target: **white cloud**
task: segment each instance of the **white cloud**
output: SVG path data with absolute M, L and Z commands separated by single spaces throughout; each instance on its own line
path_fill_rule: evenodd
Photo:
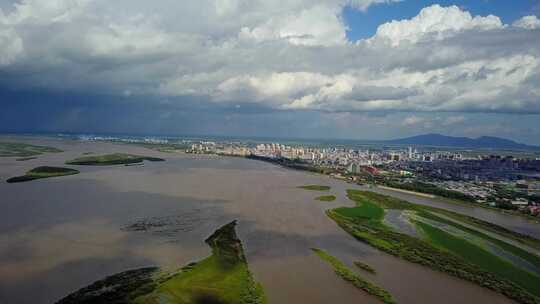
M 338 14 L 339 7 L 321 5 L 317 5 L 298 12 L 293 12 L 289 15 L 272 18 L 265 23 L 253 28 L 243 27 L 240 33 L 240 37 L 246 39 L 252 39 L 258 42 L 261 42 L 269 40 L 284 39 L 295 45 L 327 45 L 341 44 L 346 42 L 346 28 Z
M 413 116 L 409 116 L 404 119 L 402 125 L 408 127 L 426 123 L 428 120 L 427 118 L 423 117 Z
M 456 6 L 442 7 L 439 5 L 434 5 L 429 7 L 422 9 L 419 15 L 409 20 L 393 21 L 382 25 L 378 27 L 375 37 L 372 39 L 389 41 L 392 46 L 397 46 L 404 41 L 415 43 L 426 37 L 438 39 L 444 39 L 458 32 L 466 30 L 486 30 L 499 29 L 504 26 L 498 17 L 491 15 L 485 17 L 479 16 L 474 17 L 468 12 L 462 10 Z
M 9 15 L 8 22 L 12 24 L 19 24 L 24 23 L 37 24 L 66 23 L 74 20 L 83 14 L 92 0 L 49 0 L 45 1 L 39 0 L 24 0 L 19 3 L 14 4 L 15 9 L 14 13 Z
M 294 73 L 273 73 L 270 75 L 261 77 L 245 76 L 229 79 L 219 85 L 218 88 L 222 93 L 232 92 L 245 89 L 249 89 L 253 90 L 263 98 L 269 97 L 286 96 L 292 96 L 323 87 L 331 83 L 333 81 L 329 77 L 319 74 L 303 72 L 296 72 Z
M 237 0 L 165 1 L 155 5 L 143 0 L 55 0 L 51 1 L 23 0 L 9 12 L 0 13 L 0 65 L 7 85 L 25 88 L 32 86 L 49 89 L 102 92 L 123 96 L 124 92 L 169 98 L 173 104 L 178 97 L 224 104 L 253 103 L 276 109 L 301 109 L 342 112 L 349 111 L 419 111 L 540 113 L 540 38 L 537 31 L 528 30 L 534 19 L 527 17 L 508 28 L 496 16 L 475 16 L 457 7 L 429 6 L 410 20 L 394 21 L 381 25 L 373 37 L 354 43 L 347 41 L 342 9 L 346 4 L 364 10 L 371 4 L 395 2 L 380 0 L 295 0 L 289 1 Z
M 4 28 L 0 23 L 0 66 L 5 66 L 14 63 L 17 58 L 23 53 L 24 49 L 22 39 L 12 30 L 8 28 Z
M 532 15 L 530 16 L 526 16 L 520 19 L 513 23 L 513 26 L 517 27 L 531 30 L 540 28 L 540 19 L 537 18 L 537 16 Z
M 135 18 L 123 24 L 113 23 L 97 27 L 89 28 L 84 38 L 84 42 L 87 46 L 91 56 L 117 56 L 126 57 L 136 54 L 142 55 L 166 53 L 174 54 L 178 49 L 174 37 L 162 31 L 146 21 L 142 18 Z
M 345 2 L 346 4 L 359 9 L 363 11 L 367 10 L 369 6 L 376 4 L 390 3 L 395 2 L 400 2 L 404 0 L 350 0 Z

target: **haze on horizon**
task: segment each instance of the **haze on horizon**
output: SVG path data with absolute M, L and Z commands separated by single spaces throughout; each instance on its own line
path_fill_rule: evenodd
M 200 134 L 271 137 L 386 139 L 429 133 L 476 137 L 486 135 L 503 137 L 540 146 L 540 2 L 532 0 L 449 1 L 375 0 L 264 1 L 230 0 L 174 1 L 106 0 L 0 0 L 0 132 L 85 132 L 163 134 Z

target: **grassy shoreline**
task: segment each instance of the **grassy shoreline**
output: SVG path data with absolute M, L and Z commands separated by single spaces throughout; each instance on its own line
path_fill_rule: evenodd
M 360 261 L 355 261 L 354 264 L 358 268 L 373 274 L 376 274 L 376 270 L 374 268 L 367 264 Z
M 168 303 L 200 304 L 205 303 L 266 304 L 267 302 L 262 286 L 255 281 L 249 269 L 242 245 L 236 234 L 236 220 L 216 230 L 205 242 L 212 250 L 212 254 L 208 257 L 197 262 L 191 263 L 172 273 L 162 271 L 158 268 L 154 267 L 138 269 L 118 274 L 97 282 L 72 294 L 57 302 L 57 304 L 90 304 L 94 303 L 141 304 L 161 304 L 166 299 Z
M 155 162 L 164 161 L 164 159 L 153 157 L 142 156 L 122 153 L 114 153 L 116 154 L 111 154 L 96 156 L 86 156 L 74 159 L 66 162 L 66 164 L 71 165 L 94 166 L 124 165 L 135 164 L 141 163 L 144 161 L 148 161 Z
M 386 204 L 382 201 L 384 208 L 391 209 L 402 209 L 423 210 L 438 213 L 449 217 L 453 219 L 470 225 L 505 237 L 535 249 L 540 250 L 540 240 L 528 235 L 513 231 L 503 227 L 471 216 L 441 208 L 417 204 L 402 200 L 398 198 L 369 191 L 362 191 L 364 196 L 375 199 L 385 198 Z M 404 204 L 396 203 L 401 201 L 406 203 Z
M 37 159 L 37 157 L 24 157 L 20 158 L 18 158 L 15 160 L 19 162 L 26 161 Z
M 298 188 L 306 190 L 314 191 L 318 191 L 325 192 L 330 190 L 331 188 L 330 186 L 322 185 L 305 185 L 303 186 L 299 186 Z
M 442 248 L 433 242 L 397 232 L 382 223 L 386 209 L 409 210 L 417 212 L 428 212 L 423 206 L 414 204 L 387 196 L 364 191 L 349 190 L 348 195 L 350 199 L 356 202 L 357 206 L 352 208 L 339 208 L 326 211 L 327 215 L 331 218 L 341 227 L 357 239 L 385 252 L 411 262 L 423 265 L 428 267 L 477 284 L 502 294 L 521 303 L 540 303 L 540 288 L 528 283 L 523 279 L 528 275 L 523 271 L 514 269 L 512 273 L 494 273 L 487 268 L 485 263 L 479 266 L 475 263 L 465 259 L 458 254 Z M 475 253 L 482 253 L 491 258 L 490 254 L 476 247 L 470 247 L 464 251 L 475 249 Z M 536 276 L 529 277 L 534 284 Z M 445 236 L 445 240 L 452 239 Z M 520 282 L 519 286 L 514 282 Z
M 10 142 L 0 142 L 0 157 L 18 157 L 22 158 L 35 156 L 40 155 L 44 153 L 59 153 L 64 151 L 53 147 L 34 145 L 22 143 Z
M 367 293 L 376 297 L 384 303 L 389 304 L 395 304 L 396 302 L 390 293 L 382 288 L 368 281 L 356 274 L 351 270 L 342 262 L 335 257 L 320 249 L 316 248 L 312 248 L 312 251 L 322 259 L 330 264 L 334 269 L 335 273 L 343 279 L 349 282 L 354 285 L 354 286 L 367 292 Z
M 435 195 L 428 193 L 413 191 L 408 190 L 399 188 L 394 188 L 382 185 L 377 185 L 378 188 L 385 190 L 399 192 L 417 196 L 436 200 L 445 203 L 468 207 L 475 208 L 481 208 L 487 210 L 493 211 L 502 214 L 512 216 L 518 216 L 528 220 L 537 224 L 540 224 L 540 218 L 535 216 L 530 215 L 515 211 L 492 207 L 486 204 L 474 203 L 446 197 Z
M 68 168 L 41 166 L 43 167 L 38 167 L 28 171 L 25 175 L 21 176 L 13 177 L 5 181 L 8 183 L 15 183 L 26 182 L 34 180 L 48 178 L 66 176 L 78 174 L 81 173 L 77 170 Z
M 332 195 L 323 195 L 325 196 L 320 196 L 315 198 L 315 200 L 325 202 L 332 202 L 336 200 L 336 196 Z

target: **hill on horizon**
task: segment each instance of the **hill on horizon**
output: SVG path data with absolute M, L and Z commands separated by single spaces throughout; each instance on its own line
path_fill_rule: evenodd
M 507 149 L 530 150 L 540 150 L 540 147 L 519 143 L 512 140 L 490 136 L 484 136 L 476 138 L 447 136 L 445 135 L 432 133 L 404 138 L 384 141 L 389 144 L 412 145 L 437 146 L 446 147 L 475 148 Z

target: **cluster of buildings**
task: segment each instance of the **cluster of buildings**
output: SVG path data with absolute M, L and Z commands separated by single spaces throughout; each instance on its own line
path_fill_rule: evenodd
M 397 173 L 402 176 L 420 175 L 424 177 L 438 180 L 457 181 L 515 181 L 525 179 L 540 179 L 540 159 L 518 159 L 511 156 L 500 156 L 496 155 L 472 157 L 465 157 L 461 154 L 452 151 L 420 152 L 412 147 L 408 147 L 404 149 L 364 149 L 330 148 L 291 146 L 278 143 L 263 143 L 252 145 L 241 143 L 219 143 L 202 141 L 191 145 L 190 153 L 211 153 L 227 155 L 244 156 L 251 155 L 273 159 L 283 159 L 302 162 L 353 174 L 357 174 L 366 171 L 373 174 L 386 171 Z
M 162 138 L 144 137 L 79 136 L 80 140 L 101 141 L 110 141 L 128 143 L 172 146 L 188 153 L 226 155 L 244 157 L 254 156 L 271 160 L 275 160 L 329 170 L 336 177 L 357 180 L 368 176 L 380 181 L 388 180 L 402 182 L 420 181 L 434 185 L 442 189 L 454 191 L 476 198 L 478 202 L 488 204 L 503 203 L 517 208 L 531 214 L 540 214 L 540 201 L 530 201 L 529 197 L 540 197 L 540 159 L 525 159 L 495 155 L 468 157 L 456 151 L 420 151 L 413 147 L 373 147 L 361 149 L 352 149 L 340 147 L 293 146 L 276 143 L 216 142 L 217 141 L 179 139 L 171 140 Z
M 142 137 L 117 136 L 107 136 L 85 135 L 77 135 L 77 140 L 88 141 L 100 141 L 115 142 L 135 144 L 147 144 L 162 145 L 170 143 L 168 139 L 149 137 L 140 138 Z M 73 137 L 70 135 L 64 135 L 60 134 L 59 137 Z
M 531 160 L 517 159 L 511 156 L 499 156 L 492 155 L 488 156 L 480 156 L 475 158 L 459 159 L 439 159 L 432 161 L 411 161 L 396 163 L 394 167 L 403 170 L 409 170 L 430 178 L 446 180 L 462 180 L 479 182 L 482 181 L 514 181 L 529 178 L 535 179 L 535 177 L 540 178 L 540 160 Z
M 474 198 L 486 204 L 493 203 L 493 198 L 499 195 L 494 184 L 510 189 L 522 197 L 510 198 L 499 198 L 506 203 L 523 209 L 529 208 L 527 212 L 533 213 L 537 212 L 538 206 L 525 198 L 534 195 L 540 196 L 540 159 L 520 159 L 509 156 L 487 156 L 467 157 L 454 151 L 420 151 L 412 147 L 401 148 L 351 149 L 336 147 L 313 147 L 291 146 L 278 143 L 260 143 L 256 144 L 232 143 L 199 142 L 192 145 L 187 152 L 194 153 L 209 153 L 238 156 L 255 156 L 270 159 L 277 159 L 304 164 L 319 168 L 333 169 L 339 177 L 350 176 L 355 180 L 357 176 L 364 175 L 376 176 L 380 179 L 403 181 L 420 179 L 443 189 L 459 192 Z

